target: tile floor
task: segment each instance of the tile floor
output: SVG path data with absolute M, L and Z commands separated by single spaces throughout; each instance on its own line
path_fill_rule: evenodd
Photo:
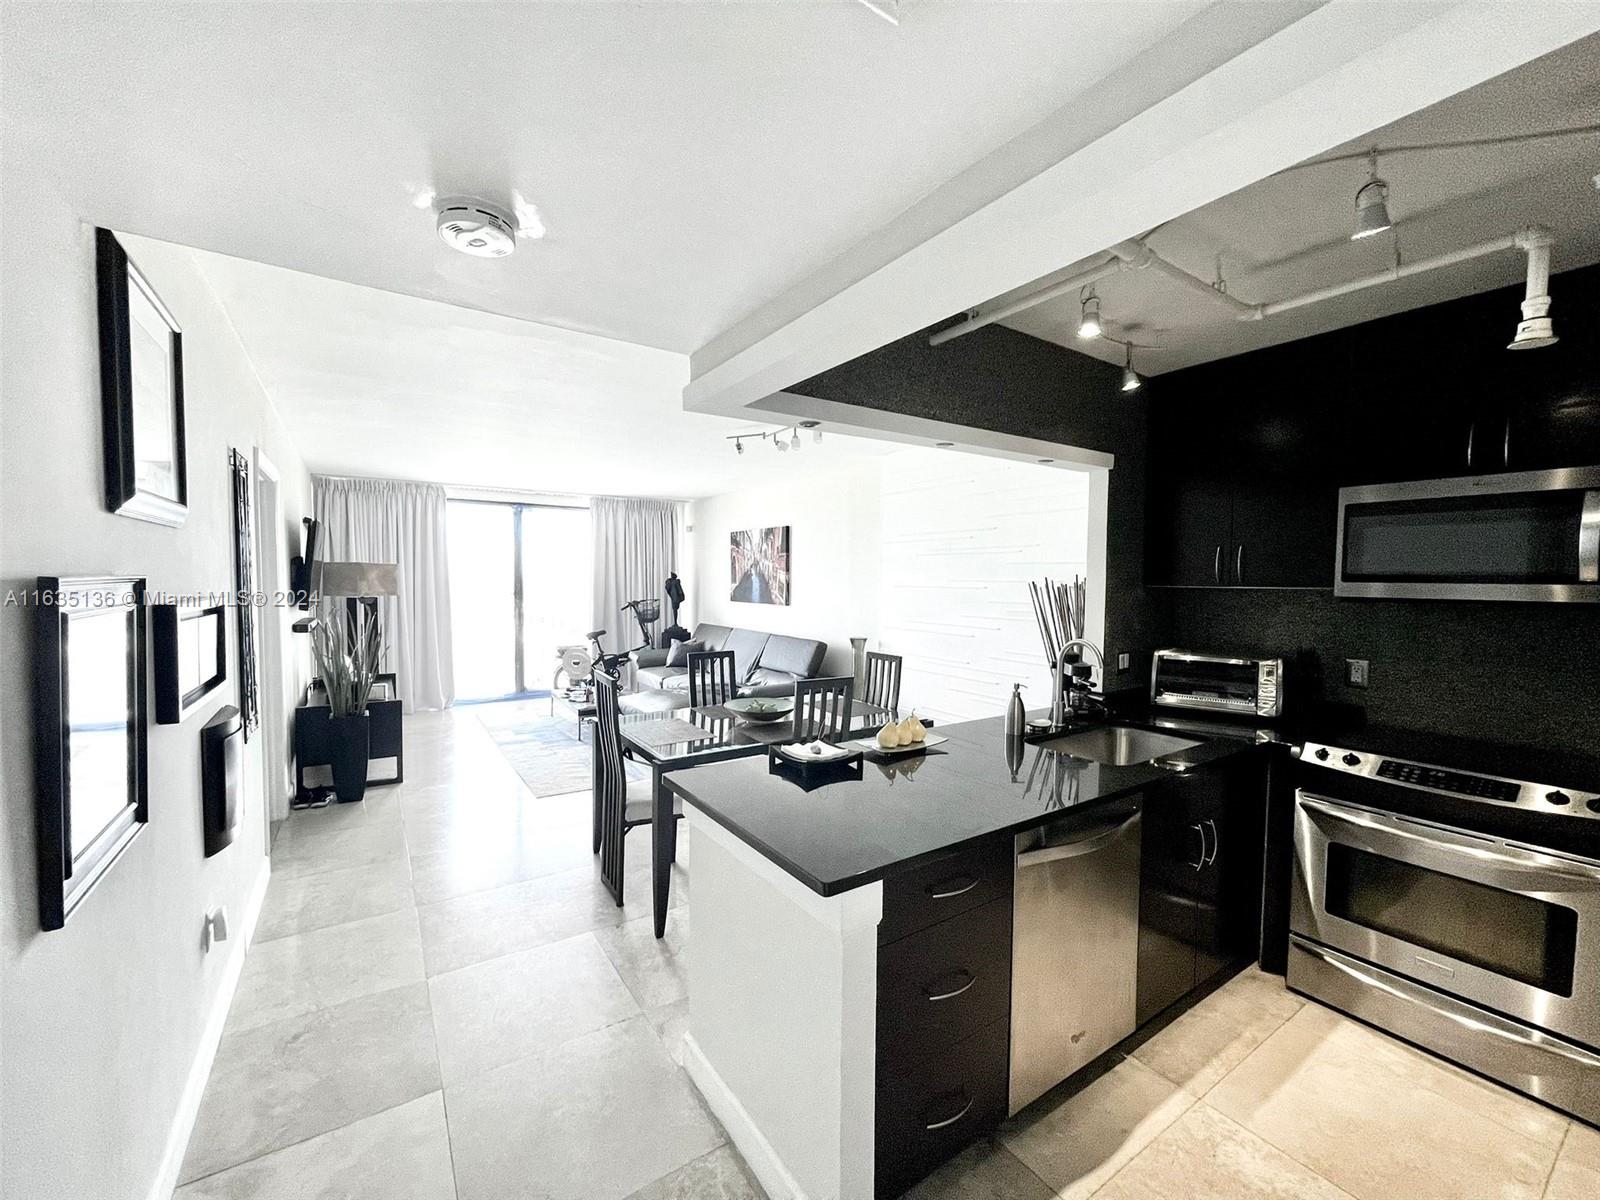
M 688 845 L 682 847 L 667 938 L 657 943 L 649 921 L 647 832 L 631 835 L 626 907 L 618 910 L 599 883 L 589 846 L 588 795 L 538 799 L 528 793 L 467 709 L 408 718 L 407 783 L 374 791 L 363 805 L 293 813 L 275 842 L 272 882 L 182 1171 L 177 1200 L 760 1200 L 762 1194 L 676 1062 L 686 1015 Z M 914 1190 L 916 1200 L 964 1197 L 1012 1200 L 1272 1198 L 1577 1200 L 1600 1196 L 1600 1134 L 1285 992 L 1279 979 L 1245 972 L 1093 1078 L 1053 1092 Z

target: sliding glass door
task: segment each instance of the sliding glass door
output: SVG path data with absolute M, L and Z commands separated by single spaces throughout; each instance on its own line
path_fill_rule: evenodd
M 590 621 L 592 540 L 588 510 L 580 508 L 451 500 L 447 506 L 455 679 L 458 698 L 467 701 L 545 694 L 551 686 L 559 646 L 582 643 Z

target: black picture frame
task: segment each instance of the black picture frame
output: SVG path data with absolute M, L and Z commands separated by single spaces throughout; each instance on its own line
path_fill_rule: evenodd
M 174 527 L 182 525 L 187 517 L 187 480 L 181 331 L 174 318 L 109 229 L 96 229 L 96 251 L 106 504 L 112 513 Z
M 35 753 L 37 873 L 41 928 L 58 930 L 120 857 L 148 822 L 145 579 L 128 577 L 38 578 L 35 598 Z
M 227 679 L 227 605 L 204 607 L 164 603 L 151 606 L 151 631 L 154 656 L 155 712 L 157 724 L 179 724 L 196 710 L 203 698 L 220 686 Z M 185 652 L 195 652 L 198 670 L 188 669 Z M 207 672 L 204 665 L 208 658 L 214 669 Z

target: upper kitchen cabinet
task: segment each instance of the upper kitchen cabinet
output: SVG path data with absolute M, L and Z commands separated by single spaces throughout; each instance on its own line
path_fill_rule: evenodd
M 1337 440 L 1332 399 L 1337 387 L 1327 372 L 1305 374 L 1294 357 L 1276 348 L 1159 377 L 1150 386 L 1150 443 L 1146 581 L 1151 585 L 1205 587 L 1330 587 L 1336 519 L 1336 492 L 1329 443 Z

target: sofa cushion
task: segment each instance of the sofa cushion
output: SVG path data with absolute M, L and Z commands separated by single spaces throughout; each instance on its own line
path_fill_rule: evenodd
M 667 687 L 672 679 L 679 677 L 687 679 L 687 670 L 683 667 L 670 667 L 664 666 L 640 667 L 636 673 L 637 683 L 640 690 L 660 690 Z
M 701 642 L 694 640 L 675 642 L 667 655 L 665 666 L 687 668 L 689 654 L 704 651 L 708 648 Z
M 734 678 L 741 683 L 756 666 L 769 637 L 767 633 L 737 628 L 730 631 L 721 649 L 734 652 Z
M 802 678 L 810 678 L 817 674 L 826 651 L 826 643 L 819 641 L 772 634 L 759 656 L 759 667 L 769 670 L 783 672 Z
M 703 643 L 703 648 L 707 650 L 719 650 L 727 648 L 725 642 L 731 632 L 730 627 L 708 623 L 699 623 L 695 628 L 692 635 L 693 640 Z
M 621 712 L 635 714 L 658 713 L 676 711 L 690 707 L 686 693 L 667 691 L 644 691 L 630 694 L 619 697 L 618 705 Z
M 738 689 L 740 697 L 762 697 L 793 696 L 797 677 L 787 672 L 769 670 L 765 668 L 757 667 L 746 681 Z

